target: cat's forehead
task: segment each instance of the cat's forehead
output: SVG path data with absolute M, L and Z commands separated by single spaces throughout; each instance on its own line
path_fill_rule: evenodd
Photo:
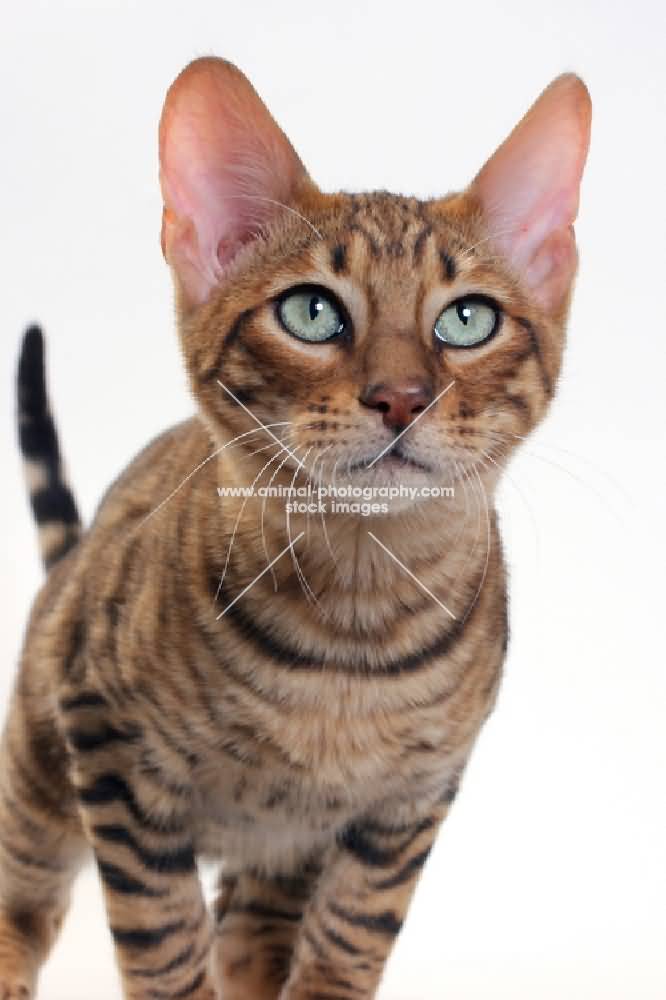
M 324 195 L 315 206 L 309 205 L 308 234 L 303 234 L 304 220 L 299 237 L 306 237 L 306 246 L 296 251 L 296 269 L 275 274 L 276 288 L 297 280 L 327 285 L 344 298 L 350 294 L 365 301 L 375 315 L 409 319 L 432 289 L 449 289 L 472 282 L 475 288 L 480 278 L 487 292 L 505 290 L 506 285 L 483 250 L 485 240 L 479 248 L 479 232 L 473 215 L 459 195 L 430 201 L 380 191 L 371 193 Z M 300 224 L 292 216 L 290 228 L 294 237 Z
M 343 249 L 357 237 L 361 238 L 371 259 L 384 266 L 395 260 L 401 260 L 414 266 L 420 265 L 427 242 L 434 239 L 443 252 L 453 252 L 462 249 L 465 239 L 465 229 L 452 211 L 447 213 L 447 200 L 427 201 L 382 191 L 359 194 L 339 194 L 322 214 L 322 233 L 328 241 L 337 240 L 336 245 Z M 338 253 L 342 266 L 342 254 Z M 451 207 L 455 199 L 450 199 Z
M 404 251 L 404 239 L 415 230 L 427 223 L 427 203 L 414 197 L 407 197 L 384 191 L 339 195 L 336 206 L 340 224 L 351 232 L 356 231 L 364 232 L 377 244 L 372 246 L 373 253 L 384 253 L 395 256 Z

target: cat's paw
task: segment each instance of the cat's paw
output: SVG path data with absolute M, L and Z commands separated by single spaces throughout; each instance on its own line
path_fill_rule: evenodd
M 31 1000 L 34 994 L 32 988 L 27 982 L 14 979 L 5 978 L 0 972 L 0 1000 Z
M 0 1000 L 31 1000 L 35 993 L 36 978 L 38 963 L 34 947 L 17 927 L 16 921 L 0 913 Z

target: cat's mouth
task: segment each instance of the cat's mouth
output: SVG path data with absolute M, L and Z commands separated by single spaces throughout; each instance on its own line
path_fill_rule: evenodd
M 394 470 L 410 470 L 425 473 L 433 473 L 432 466 L 418 460 L 404 452 L 398 441 L 383 453 L 370 456 L 352 463 L 349 468 L 350 473 L 382 468 Z

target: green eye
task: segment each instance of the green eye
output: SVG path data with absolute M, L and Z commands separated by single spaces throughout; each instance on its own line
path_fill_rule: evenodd
M 346 326 L 341 310 L 336 304 L 332 297 L 315 286 L 311 286 L 289 291 L 279 300 L 277 308 L 279 319 L 288 332 L 300 339 L 308 342 L 317 343 L 328 341 L 343 331 Z
M 496 332 L 500 321 L 500 314 L 498 308 L 488 300 L 477 297 L 466 297 L 458 300 L 446 308 L 437 319 L 434 329 L 436 336 L 445 343 L 457 347 L 470 347 L 478 345 L 487 340 Z

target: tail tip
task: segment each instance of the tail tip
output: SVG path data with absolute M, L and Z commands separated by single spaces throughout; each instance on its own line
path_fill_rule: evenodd
M 41 415 L 47 406 L 44 365 L 44 339 L 42 329 L 38 324 L 34 323 L 28 326 L 24 334 L 19 356 L 18 377 L 19 411 L 25 416 L 31 416 Z
M 26 328 L 23 338 L 21 350 L 21 360 L 28 360 L 41 363 L 43 359 L 44 345 L 44 338 L 42 329 L 39 324 L 33 323 Z

